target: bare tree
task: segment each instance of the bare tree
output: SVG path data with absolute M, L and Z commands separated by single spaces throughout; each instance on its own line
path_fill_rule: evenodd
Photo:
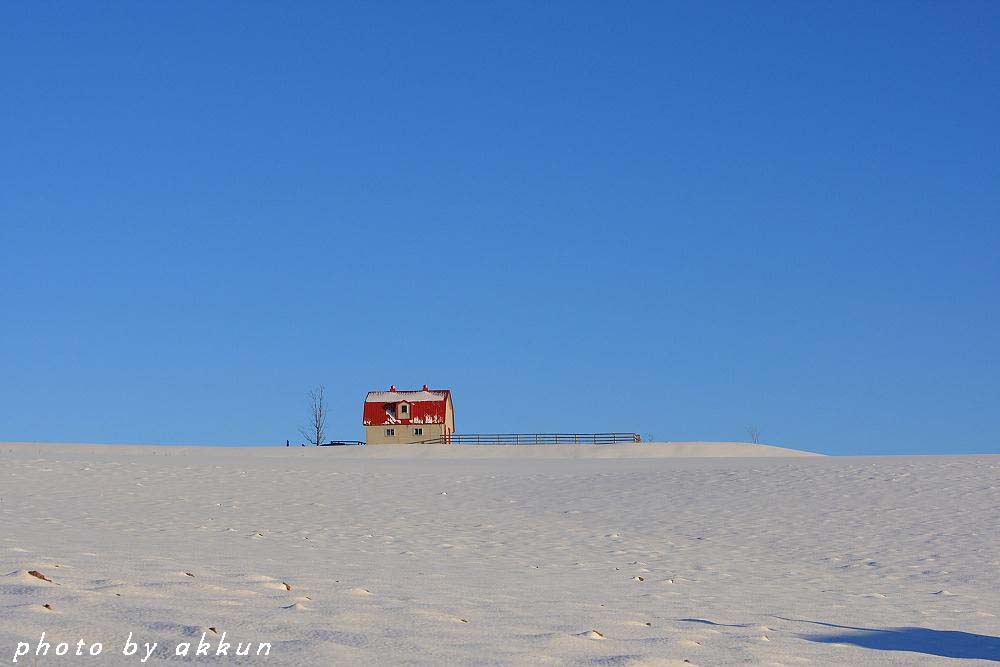
M 328 411 L 325 399 L 325 387 L 321 385 L 309 393 L 310 403 L 309 408 L 310 414 L 309 423 L 299 431 L 312 444 L 317 446 L 323 443 L 325 439 L 325 431 Z
M 751 443 L 758 444 L 760 440 L 760 429 L 755 426 L 748 426 L 746 429 L 747 434 Z

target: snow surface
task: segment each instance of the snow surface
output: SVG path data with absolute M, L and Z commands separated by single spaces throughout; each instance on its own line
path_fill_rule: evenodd
M 40 658 L 36 664 L 140 664 L 119 651 L 129 632 L 164 649 L 224 630 L 228 641 L 273 642 L 270 658 L 243 659 L 243 664 L 298 665 L 996 665 L 1000 650 L 1000 456 L 881 458 L 785 456 L 757 445 L 691 444 L 530 447 L 369 446 L 362 448 L 232 448 L 28 445 L 0 445 L 0 659 L 9 662 L 18 641 L 100 640 L 107 647 L 101 658 Z M 199 662 L 242 664 L 231 656 Z M 147 664 L 165 661 L 159 652 Z
M 423 402 L 430 401 L 435 402 L 445 400 L 446 394 L 427 391 L 398 391 L 396 392 L 371 392 L 366 397 L 366 402 L 398 402 L 402 401 L 413 402 Z

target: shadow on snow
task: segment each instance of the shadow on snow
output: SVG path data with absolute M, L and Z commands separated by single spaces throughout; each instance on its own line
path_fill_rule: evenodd
M 797 619 L 779 617 L 782 620 L 806 623 L 846 631 L 833 634 L 811 634 L 799 635 L 804 640 L 820 643 L 853 645 L 864 648 L 889 651 L 904 651 L 951 658 L 986 660 L 1000 662 L 1000 637 L 956 631 L 937 630 L 919 627 L 904 627 L 877 629 L 847 626 Z M 727 624 L 699 618 L 682 618 L 677 621 L 725 627 L 746 628 L 751 624 Z
M 989 636 L 957 631 L 940 630 L 918 627 L 903 627 L 879 629 L 846 626 L 810 621 L 802 621 L 816 625 L 844 630 L 833 634 L 818 634 L 802 635 L 803 639 L 814 642 L 833 644 L 848 644 L 870 649 L 890 651 L 904 651 L 951 658 L 987 660 L 1000 662 L 1000 637 Z

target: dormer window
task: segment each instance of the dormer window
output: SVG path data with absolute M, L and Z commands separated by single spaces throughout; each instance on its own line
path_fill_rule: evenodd
M 400 416 L 404 418 L 409 418 L 409 405 L 406 403 L 401 403 L 400 406 Z

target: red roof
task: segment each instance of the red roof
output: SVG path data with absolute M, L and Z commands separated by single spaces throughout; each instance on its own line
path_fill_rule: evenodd
M 369 392 L 364 403 L 363 424 L 367 426 L 372 425 L 378 426 L 396 424 L 444 424 L 446 420 L 446 410 L 451 394 L 450 390 L 432 390 L 425 387 L 420 390 L 397 390 L 394 385 L 389 391 Z M 401 408 L 406 403 L 406 409 Z

